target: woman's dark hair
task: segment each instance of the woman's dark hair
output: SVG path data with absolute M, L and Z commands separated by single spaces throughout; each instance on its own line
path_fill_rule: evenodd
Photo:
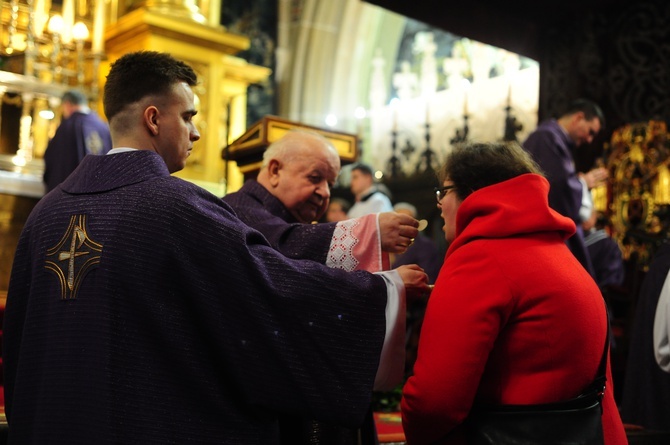
M 455 186 L 455 190 L 459 198 L 463 200 L 473 192 L 487 186 L 499 183 L 526 173 L 542 174 L 541 170 L 528 153 L 516 142 L 471 143 L 455 147 L 447 156 L 445 163 L 438 173 L 438 178 L 441 184 L 446 180 L 450 180 Z
M 109 122 L 128 105 L 135 103 L 148 96 L 153 95 L 161 96 L 169 94 L 175 83 L 184 82 L 193 87 L 197 82 L 197 76 L 191 67 L 167 54 L 153 51 L 139 51 L 122 56 L 112 64 L 104 88 L 104 95 L 103 104 L 105 114 Z

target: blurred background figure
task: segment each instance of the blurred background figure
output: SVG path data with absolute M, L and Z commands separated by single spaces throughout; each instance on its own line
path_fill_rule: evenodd
M 392 268 L 409 264 L 417 264 L 428 274 L 428 284 L 434 284 L 443 262 L 445 252 L 441 251 L 433 240 L 420 232 L 404 254 L 391 255 Z M 407 302 L 406 323 L 407 328 L 406 347 L 405 376 L 411 375 L 417 353 L 419 338 L 427 303 L 427 298 L 423 299 L 414 299 Z M 401 202 L 394 205 L 394 211 L 418 219 L 416 206 L 406 202 Z
M 53 138 L 49 141 L 44 155 L 45 169 L 43 177 L 47 192 L 52 190 L 70 175 L 87 154 L 101 155 L 107 153 L 112 147 L 112 143 L 108 124 L 89 108 L 88 99 L 85 94 L 77 90 L 69 90 L 61 97 L 62 120 Z
M 347 215 L 349 210 L 351 206 L 349 202 L 345 199 L 335 197 L 337 198 L 331 198 L 327 211 L 325 216 L 326 222 L 339 222 L 348 219 Z
M 581 224 L 584 231 L 584 241 L 591 259 L 595 274 L 595 278 L 597 283 L 604 295 L 607 293 L 607 289 L 613 286 L 622 286 L 625 276 L 623 259 L 621 250 L 618 244 L 609 234 L 606 230 L 607 218 L 600 212 L 593 210 L 590 217 Z
M 393 209 L 389 196 L 381 191 L 379 186 L 375 184 L 373 170 L 369 165 L 362 163 L 356 163 L 351 169 L 351 191 L 355 197 L 355 202 L 348 214 L 349 218 L 357 218 L 368 214 L 392 211 Z

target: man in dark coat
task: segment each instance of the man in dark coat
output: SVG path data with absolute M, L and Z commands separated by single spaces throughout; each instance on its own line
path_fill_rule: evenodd
M 88 106 L 88 99 L 83 93 L 77 90 L 66 91 L 62 97 L 61 102 L 63 119 L 56 131 L 54 136 L 49 142 L 44 155 L 45 169 L 43 177 L 47 192 L 50 191 L 67 178 L 87 154 L 101 155 L 107 153 L 112 147 L 110 132 L 107 124 L 95 113 Z
M 302 415 L 354 427 L 364 421 L 384 336 L 387 279 L 365 272 L 342 272 L 311 261 L 291 261 L 272 248 L 261 234 L 242 223 L 226 203 L 198 187 L 169 174 L 182 169 L 199 134 L 193 122 L 195 73 L 189 66 L 161 52 L 128 53 L 113 63 L 105 86 L 104 103 L 115 147 L 107 156 L 87 156 L 64 184 L 41 200 L 28 219 L 18 245 L 9 286 L 3 333 L 6 411 L 10 444 L 75 443 L 115 444 L 184 443 L 211 444 L 279 444 L 277 418 L 284 414 Z M 425 288 L 425 276 L 408 268 L 398 272 L 407 290 Z
M 608 176 L 605 168 L 596 168 L 584 174 L 576 172 L 572 151 L 585 144 L 591 142 L 605 124 L 603 112 L 598 105 L 589 100 L 577 100 L 557 119 L 550 119 L 540 124 L 535 131 L 531 133 L 523 144 L 523 148 L 530 153 L 543 171 L 550 184 L 549 205 L 559 213 L 572 219 L 577 227 L 577 232 L 567 242 L 569 248 L 584 267 L 595 278 L 595 273 L 587 250 L 584 244 L 582 225 L 583 219 L 580 214 L 583 202 L 589 201 L 590 189 L 602 182 Z

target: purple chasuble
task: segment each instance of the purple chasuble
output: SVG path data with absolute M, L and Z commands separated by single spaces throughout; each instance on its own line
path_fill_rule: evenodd
M 277 417 L 288 414 L 354 427 L 361 424 L 367 412 L 385 330 L 386 287 L 383 278 L 366 272 L 344 272 L 310 261 L 289 260 L 272 248 L 261 234 L 241 222 L 226 203 L 195 185 L 170 175 L 162 159 L 151 151 L 136 151 L 104 156 L 87 156 L 63 185 L 42 199 L 30 215 L 20 239 L 10 279 L 3 334 L 6 410 L 9 426 L 9 444 L 76 443 L 115 444 L 279 444 Z
M 583 187 L 576 171 L 571 150 L 575 148 L 574 143 L 560 126 L 557 121 L 552 119 L 542 123 L 531 133 L 523 144 L 523 148 L 529 153 L 540 167 L 550 184 L 549 197 L 549 206 L 562 215 L 571 218 L 576 225 L 577 233 L 567 240 L 567 245 L 586 270 L 595 278 L 595 273 L 587 250 L 584 243 L 584 237 L 579 215 L 582 199 Z
M 255 180 L 247 180 L 239 191 L 226 196 L 222 199 L 232 207 L 239 218 L 248 225 L 263 233 L 271 245 L 288 257 L 298 259 L 310 259 L 325 264 L 335 228 L 337 223 L 304 224 L 297 221 L 280 201 Z
M 297 221 L 283 204 L 263 186 L 255 180 L 247 180 L 239 191 L 226 196 L 222 199 L 231 206 L 242 221 L 264 234 L 275 248 L 290 258 L 303 259 L 311 259 L 325 264 L 335 228 L 337 223 L 304 224 Z M 280 425 L 282 445 L 307 445 L 315 443 L 322 445 L 353 445 L 358 443 L 358 433 L 356 429 L 346 428 L 315 421 L 310 418 L 287 418 L 281 419 Z M 366 419 L 361 432 L 362 445 L 377 444 L 376 431 L 371 413 Z

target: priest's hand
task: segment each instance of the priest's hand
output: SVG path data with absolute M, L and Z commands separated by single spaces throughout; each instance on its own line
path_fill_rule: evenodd
M 412 300 L 424 297 L 430 292 L 430 288 L 428 284 L 428 277 L 422 268 L 415 264 L 403 265 L 395 269 L 399 274 L 405 286 L 407 300 Z
M 604 183 L 608 177 L 608 170 L 602 167 L 598 167 L 593 169 L 586 173 L 579 174 L 580 177 L 583 178 L 586 183 L 589 190 Z
M 391 253 L 404 253 L 418 235 L 418 231 L 419 221 L 408 215 L 392 212 L 379 213 L 379 223 L 381 238 L 382 250 Z

